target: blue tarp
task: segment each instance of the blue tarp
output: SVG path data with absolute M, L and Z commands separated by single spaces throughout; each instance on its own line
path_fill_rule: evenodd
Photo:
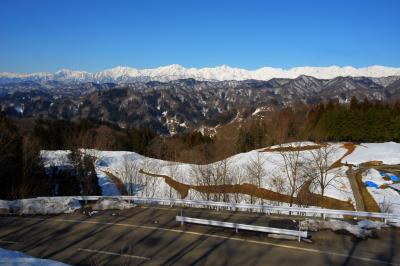
M 367 181 L 363 184 L 367 187 L 370 187 L 377 188 L 378 190 L 379 186 L 377 184 L 371 181 Z
M 393 174 L 387 173 L 386 176 L 387 176 L 394 182 L 400 182 L 400 178 Z

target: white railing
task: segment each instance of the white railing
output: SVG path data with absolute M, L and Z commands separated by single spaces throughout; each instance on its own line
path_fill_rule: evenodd
M 239 229 L 244 230 L 262 232 L 274 234 L 294 236 L 298 238 L 298 242 L 303 238 L 307 238 L 307 231 L 301 231 L 268 227 L 259 226 L 226 222 L 211 220 L 202 219 L 186 217 L 182 216 L 176 216 L 176 221 L 181 222 L 182 226 L 184 222 L 191 223 L 209 226 L 214 226 L 219 227 L 230 228 L 235 229 L 237 233 Z
M 173 205 L 203 208 L 211 207 L 220 208 L 236 211 L 237 210 L 244 210 L 261 212 L 266 213 L 275 213 L 277 212 L 283 214 L 288 213 L 301 215 L 308 214 L 328 216 L 341 217 L 346 216 L 372 218 L 379 218 L 387 220 L 393 220 L 400 221 L 400 215 L 389 213 L 367 212 L 344 210 L 325 209 L 313 207 L 299 207 L 279 206 L 260 204 L 247 204 L 224 202 L 204 201 L 198 200 L 176 199 L 147 198 L 132 196 L 71 196 L 70 198 L 81 200 L 90 201 L 102 199 L 117 199 L 133 201 L 134 203 L 166 205 Z

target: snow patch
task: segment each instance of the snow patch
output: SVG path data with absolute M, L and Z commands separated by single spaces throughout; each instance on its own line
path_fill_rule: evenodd
M 363 143 L 357 146 L 355 150 L 349 155 L 342 159 L 343 163 L 355 164 L 355 165 L 371 161 L 381 161 L 385 164 L 400 164 L 400 143 L 390 142 L 384 143 Z
M 123 200 L 117 199 L 101 199 L 96 202 L 97 203 L 93 206 L 93 210 L 120 210 L 132 208 L 136 206 L 136 205 L 129 203 Z
M 24 253 L 17 251 L 0 248 L 0 265 L 9 266 L 17 265 L 24 266 L 66 266 L 69 264 L 66 264 L 52 260 L 35 258 Z
M 11 201 L 7 202 L 11 213 L 15 214 L 24 215 L 38 215 L 36 214 L 45 215 L 52 214 L 71 213 L 82 207 L 77 199 L 73 199 L 66 197 L 49 197 L 47 198 L 41 198 L 23 199 Z
M 359 238 L 365 238 L 371 235 L 371 232 L 365 229 L 358 225 L 351 224 L 345 221 L 337 220 L 321 220 L 311 219 L 307 219 L 305 220 L 300 222 L 300 229 L 309 231 L 330 230 L 335 231 L 344 230 L 353 235 Z M 361 224 L 364 225 L 366 224 Z

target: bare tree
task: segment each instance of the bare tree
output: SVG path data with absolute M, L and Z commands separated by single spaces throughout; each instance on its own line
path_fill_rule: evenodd
M 231 160 L 227 158 L 222 160 L 215 163 L 214 164 L 215 171 L 214 178 L 214 184 L 216 185 L 221 185 L 224 189 L 226 185 L 231 185 L 232 183 L 232 169 Z M 222 196 L 223 201 L 225 202 L 229 202 L 229 196 L 227 193 L 223 192 L 222 193 L 218 193 L 218 201 L 220 201 Z
M 269 181 L 269 185 L 274 191 L 281 192 L 288 191 L 285 180 L 285 177 L 284 177 L 280 175 L 271 175 L 273 176 L 268 179 Z M 277 205 L 281 204 L 279 203 L 281 202 L 276 202 Z
M 158 184 L 160 177 L 157 177 L 144 174 L 141 174 L 143 188 L 141 192 L 143 196 L 148 198 L 152 198 L 156 195 L 159 194 L 161 188 Z M 150 159 L 146 159 L 141 162 L 141 170 L 152 173 L 159 173 L 160 169 L 160 165 L 156 162 L 155 162 Z
M 236 166 L 232 168 L 232 172 L 234 173 L 232 176 L 232 184 L 235 185 L 242 185 L 246 180 L 247 173 L 245 168 L 241 166 Z M 245 196 L 241 193 L 239 193 L 239 189 L 234 195 L 234 202 L 239 203 L 245 200 Z
M 191 171 L 195 179 L 196 185 L 201 186 L 209 187 L 218 186 L 220 187 L 220 192 L 210 193 L 207 191 L 201 193 L 201 197 L 206 200 L 222 201 L 229 201 L 229 195 L 223 191 L 226 185 L 231 185 L 233 178 L 232 164 L 229 159 L 225 159 L 211 164 L 199 165 L 193 165 Z
M 212 179 L 213 181 L 213 174 L 214 176 L 213 168 L 211 164 L 205 164 L 203 165 L 201 164 L 191 165 L 191 174 L 194 178 L 196 186 L 212 186 L 213 184 Z M 211 196 L 210 193 L 200 193 L 200 196 L 205 200 L 211 200 Z
M 280 147 L 282 151 L 279 151 L 282 161 L 278 163 L 281 171 L 286 179 L 286 184 L 285 189 L 288 193 L 290 197 L 289 205 L 292 206 L 294 202 L 295 196 L 302 186 L 307 180 L 304 174 L 304 161 L 302 157 L 301 150 L 298 145 L 294 144 L 287 149 L 287 147 L 284 148 L 283 146 Z
M 129 158 L 129 156 L 125 155 L 121 166 L 119 170 L 119 175 L 124 183 L 127 191 L 128 195 L 140 195 L 144 197 L 152 198 L 157 194 L 159 194 L 161 188 L 158 185 L 159 177 L 152 176 L 141 173 L 141 169 L 142 170 L 149 173 L 159 173 L 160 167 L 158 164 L 150 159 L 141 159 Z
M 339 176 L 338 171 L 330 168 L 334 162 L 335 154 L 339 150 L 333 145 L 324 144 L 319 148 L 314 150 L 310 150 L 309 153 L 311 157 L 306 164 L 306 170 L 309 180 L 313 180 L 313 184 L 319 189 L 319 193 L 321 196 L 321 200 L 323 201 L 325 194 L 327 188 L 334 185 L 335 180 L 337 180 Z
M 125 185 L 128 195 L 136 195 L 141 188 L 142 190 L 143 184 L 143 180 L 142 175 L 138 172 L 141 168 L 141 163 L 137 160 L 132 159 L 134 158 L 129 158 L 126 154 L 124 157 L 123 155 L 123 160 L 119 175 Z
M 255 158 L 250 158 L 246 165 L 246 169 L 248 180 L 249 183 L 254 185 L 258 188 L 262 188 L 263 184 L 262 185 L 262 180 L 266 173 L 264 166 L 264 165 L 266 161 L 265 160 L 260 153 L 261 152 L 257 152 L 257 154 Z M 255 197 L 252 195 L 251 194 L 250 199 L 252 205 L 254 203 L 253 199 Z

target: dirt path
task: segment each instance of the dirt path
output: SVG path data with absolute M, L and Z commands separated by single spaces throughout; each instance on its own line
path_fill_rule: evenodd
M 366 210 L 363 198 L 361 193 L 361 189 L 358 184 L 357 179 L 357 171 L 353 170 L 351 165 L 349 168 L 346 172 L 347 177 L 348 177 L 355 200 L 356 206 L 356 210 L 359 211 L 366 211 Z
M 380 212 L 380 208 L 375 201 L 368 191 L 363 185 L 361 179 L 361 173 L 366 169 L 361 168 L 354 170 L 352 165 L 348 165 L 349 169 L 346 172 L 354 197 L 357 211 L 361 211 Z M 346 165 L 341 162 L 343 159 L 354 151 L 357 145 L 350 143 L 346 143 L 342 146 L 347 149 L 346 153 L 329 168 L 332 169 L 340 167 Z
M 330 166 L 329 170 L 337 168 L 346 165 L 341 162 L 343 158 L 344 158 L 350 154 L 355 150 L 356 146 L 355 144 L 351 143 L 345 143 L 344 145 L 343 143 L 343 148 L 347 149 L 347 152 L 339 159 Z

